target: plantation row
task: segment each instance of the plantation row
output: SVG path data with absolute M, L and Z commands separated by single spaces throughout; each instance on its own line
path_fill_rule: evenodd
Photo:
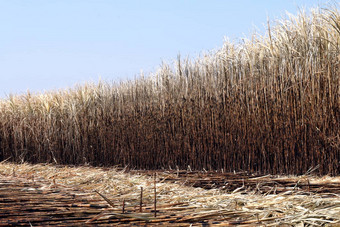
M 195 60 L 178 59 L 173 67 L 163 64 L 155 74 L 118 84 L 99 83 L 80 86 L 70 90 L 15 96 L 0 101 L 0 160 L 39 162 L 54 162 L 60 164 L 120 165 L 135 168 L 157 169 L 162 168 L 222 169 L 226 171 L 246 171 L 277 174 L 303 174 L 313 167 L 318 167 L 316 173 L 336 175 L 340 173 L 340 122 L 340 16 L 337 7 L 320 10 L 315 10 L 307 15 L 289 16 L 268 29 L 267 36 L 254 35 L 251 40 L 246 40 L 239 44 L 234 44 L 227 41 L 220 50 L 207 54 Z

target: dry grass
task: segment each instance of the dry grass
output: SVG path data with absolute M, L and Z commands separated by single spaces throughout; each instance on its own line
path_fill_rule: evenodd
M 157 189 L 158 193 L 157 196 L 159 207 L 169 204 L 184 203 L 177 211 L 173 207 L 171 212 L 178 212 L 187 217 L 189 223 L 209 219 L 233 223 L 237 220 L 245 224 L 265 224 L 266 226 L 289 225 L 304 225 L 340 224 L 340 205 L 339 194 L 318 194 L 301 192 L 287 191 L 284 193 L 272 195 L 260 195 L 254 192 L 249 192 L 245 194 L 242 190 L 235 191 L 231 193 L 226 193 L 217 189 L 207 190 L 199 188 L 193 188 L 178 184 L 157 182 Z M 143 175 L 124 173 L 113 168 L 108 170 L 104 170 L 100 168 L 88 167 L 58 167 L 51 165 L 40 165 L 0 163 L 0 176 L 13 176 L 14 173 L 16 178 L 24 178 L 30 182 L 34 177 L 35 182 L 45 182 L 46 187 L 65 187 L 80 188 L 88 192 L 93 192 L 93 196 L 97 196 L 95 190 L 106 196 L 117 204 L 115 208 L 121 211 L 121 202 L 124 198 L 127 207 L 139 206 L 140 187 L 144 187 L 144 202 L 145 206 L 152 206 L 153 202 L 153 178 Z M 310 181 L 326 181 L 340 182 L 340 177 L 333 178 L 329 177 L 320 178 L 310 177 Z M 159 208 L 165 210 L 167 208 Z
M 97 166 L 107 166 L 118 165 L 142 169 L 178 168 L 185 169 L 189 166 L 194 169 L 222 169 L 226 171 L 243 171 L 279 174 L 304 174 L 312 167 L 319 166 L 316 173 L 339 175 L 340 139 L 340 16 L 337 5 L 322 10 L 316 8 L 308 14 L 302 12 L 297 16 L 290 15 L 273 25 L 268 26 L 268 32 L 266 36 L 255 35 L 249 40 L 245 40 L 239 44 L 234 44 L 227 41 L 220 50 L 206 54 L 197 59 L 189 60 L 178 59 L 173 67 L 165 64 L 156 72 L 146 77 L 142 76 L 136 80 L 112 85 L 102 82 L 94 85 L 88 84 L 70 90 L 15 96 L 0 101 L 0 160 L 10 159 L 15 162 L 27 161 L 37 163 L 46 162 L 60 164 L 89 164 Z

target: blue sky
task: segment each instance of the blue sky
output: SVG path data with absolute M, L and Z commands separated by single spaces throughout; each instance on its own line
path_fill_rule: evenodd
M 16 94 L 25 92 L 29 90 L 35 92 L 71 87 L 88 81 L 97 82 L 99 77 L 109 81 L 118 81 L 135 78 L 142 69 L 147 73 L 155 70 L 163 61 L 170 62 L 180 54 L 184 56 L 194 57 L 202 52 L 221 47 L 225 36 L 234 41 L 249 36 L 255 27 L 261 32 L 265 31 L 264 25 L 267 21 L 267 16 L 271 20 L 278 18 L 287 11 L 295 14 L 299 8 L 310 8 L 328 2 L 316 0 L 287 0 L 283 1 L 247 0 L 228 1 L 224 0 L 116 0 L 0 0 L 0 97 L 5 97 L 9 94 Z

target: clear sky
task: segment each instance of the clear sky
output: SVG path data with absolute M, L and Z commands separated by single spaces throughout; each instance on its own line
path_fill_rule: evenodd
M 167 0 L 0 0 L 0 97 L 6 97 L 9 93 L 18 94 L 29 90 L 35 92 L 69 87 L 89 81 L 96 82 L 100 78 L 110 81 L 117 81 L 135 78 L 143 68 L 144 73 L 154 71 L 164 61 L 169 62 L 177 58 L 178 53 L 184 56 L 194 57 L 203 51 L 219 48 L 223 43 L 224 37 L 234 40 L 249 36 L 254 29 L 264 32 L 267 17 L 271 20 L 278 18 L 287 11 L 295 14 L 299 8 L 308 8 L 321 5 L 329 1 L 310 0 Z

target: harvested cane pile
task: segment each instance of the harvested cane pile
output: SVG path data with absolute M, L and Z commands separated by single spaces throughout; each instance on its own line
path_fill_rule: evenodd
M 186 169 L 189 164 L 192 169 L 206 169 L 211 170 L 222 169 L 226 172 L 238 171 L 257 172 L 264 174 L 305 174 L 310 167 L 320 166 L 315 173 L 336 175 L 340 174 L 340 15 L 337 4 L 325 9 L 315 9 L 308 13 L 302 13 L 297 16 L 288 15 L 273 26 L 269 24 L 266 36 L 255 35 L 249 40 L 245 40 L 237 45 L 226 41 L 221 49 L 194 60 L 184 60 L 179 58 L 174 67 L 165 64 L 156 72 L 146 77 L 142 75 L 136 80 L 114 85 L 103 83 L 95 85 L 85 85 L 70 90 L 15 96 L 0 101 L 0 161 L 8 159 L 14 162 L 21 162 L 67 164 L 90 164 L 96 166 L 110 166 L 117 165 L 140 169 L 150 169 L 173 168 Z
M 326 187 L 330 184 L 337 185 L 338 191 L 333 192 L 317 193 L 303 189 L 298 186 L 294 189 L 287 186 L 286 191 L 262 194 L 256 189 L 245 188 L 240 187 L 230 191 L 215 189 L 206 190 L 198 187 L 196 188 L 185 186 L 185 180 L 190 180 L 190 172 L 184 180 L 179 180 L 184 176 L 180 173 L 158 172 L 156 182 L 156 209 L 154 209 L 154 178 L 143 173 L 128 173 L 124 170 L 95 168 L 91 167 L 77 167 L 59 166 L 0 163 L 0 225 L 49 225 L 68 226 L 92 224 L 101 225 L 114 224 L 118 225 L 145 224 L 154 225 L 158 224 L 180 226 L 210 224 L 223 226 L 228 225 L 248 226 L 252 224 L 257 225 L 275 226 L 280 225 L 308 225 L 340 224 L 340 177 L 329 177 L 317 178 L 304 175 L 303 180 L 309 179 L 310 185 L 318 184 Z M 282 177 L 277 179 L 298 182 L 302 177 Z M 177 183 L 166 182 L 171 177 L 177 177 Z M 261 183 L 261 178 L 257 177 L 257 182 Z M 141 187 L 143 187 L 143 193 L 141 201 Z
M 184 184 L 193 187 L 198 187 L 206 189 L 219 189 L 225 192 L 233 192 L 242 190 L 243 193 L 255 191 L 260 194 L 276 194 L 286 192 L 291 190 L 295 191 L 302 190 L 307 192 L 320 193 L 330 193 L 339 194 L 340 190 L 340 178 L 330 178 L 324 177 L 324 180 L 316 179 L 312 179 L 309 177 L 304 176 L 296 177 L 281 177 L 269 175 L 261 175 L 242 173 L 222 173 L 214 171 L 207 172 L 205 171 L 190 171 L 164 171 L 159 174 L 160 181 L 165 182 L 184 182 Z M 156 171 L 130 171 L 132 172 L 141 173 L 149 175 Z

